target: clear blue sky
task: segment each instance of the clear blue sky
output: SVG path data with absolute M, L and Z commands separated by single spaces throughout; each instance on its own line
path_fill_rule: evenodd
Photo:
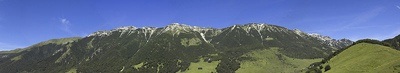
M 161 27 L 176 22 L 195 26 L 221 28 L 230 26 L 234 24 L 242 24 L 255 22 L 262 23 L 268 23 L 286 27 L 292 29 L 296 28 L 311 33 L 317 33 L 335 38 L 347 38 L 354 40 L 365 38 L 374 38 L 380 40 L 393 37 L 400 34 L 400 0 L 239 0 L 200 0 L 196 1 L 192 0 L 127 0 L 120 1 L 112 0 L 105 1 L 101 0 L 0 0 L 0 50 L 8 50 L 20 47 L 25 47 L 43 41 L 55 38 L 71 37 L 76 36 L 85 36 L 93 32 L 100 30 L 109 30 L 116 27 L 132 25 L 138 27 L 148 26 Z

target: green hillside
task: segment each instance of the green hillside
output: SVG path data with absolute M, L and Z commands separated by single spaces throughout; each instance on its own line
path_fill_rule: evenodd
M 68 38 L 64 38 L 52 39 L 38 43 L 28 47 L 24 48 L 19 48 L 14 50 L 6 51 L 0 51 L 0 56 L 3 54 L 7 54 L 18 53 L 25 50 L 35 47 L 46 45 L 51 44 L 64 44 L 68 43 L 81 39 L 81 37 L 72 37 Z
M 375 44 L 364 43 L 360 43 L 353 46 L 347 49 L 331 59 L 324 66 L 325 67 L 330 64 L 331 70 L 325 71 L 328 73 L 379 73 L 396 73 L 400 72 L 400 51 L 398 51 L 389 47 L 379 45 Z
M 279 52 L 278 51 L 280 48 L 275 47 L 271 47 L 271 48 L 259 50 L 255 50 L 245 54 L 241 56 L 242 58 L 246 59 L 246 58 L 251 60 L 244 60 L 240 62 L 240 68 L 235 72 L 240 73 L 296 73 L 303 72 L 306 67 L 311 63 L 320 61 L 322 59 L 301 59 L 291 58 L 286 56 Z

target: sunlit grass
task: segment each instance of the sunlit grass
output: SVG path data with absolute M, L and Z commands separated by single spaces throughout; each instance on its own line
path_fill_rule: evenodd
M 395 73 L 400 72 L 400 51 L 395 50 L 389 47 L 373 44 L 364 43 L 360 43 L 349 48 L 344 51 L 331 59 L 328 63 L 332 68 L 327 72 L 330 73 L 358 73 L 362 72 L 379 73 Z
M 199 62 L 193 63 L 195 62 L 190 63 L 190 64 L 189 68 L 183 73 L 209 73 L 213 72 L 215 73 L 216 71 L 216 69 L 217 65 L 221 62 L 219 61 L 213 61 L 210 63 L 206 62 L 205 63 L 203 58 L 202 57 Z M 199 69 L 200 68 L 202 69 Z
M 17 61 L 21 59 L 22 59 L 22 55 L 18 55 L 20 56 L 17 56 L 11 59 L 13 61 Z
M 132 66 L 136 69 L 137 69 L 141 68 L 144 64 L 144 62 L 143 62 L 141 63 L 140 63 L 136 65 Z
M 76 68 L 72 68 L 67 72 L 65 73 L 77 73 L 77 69 Z
M 322 59 L 298 59 L 290 58 L 278 52 L 278 49 L 280 48 L 275 47 L 271 47 L 273 48 L 267 49 L 257 50 L 247 53 L 241 57 L 248 57 L 252 58 L 252 60 L 248 60 L 242 61 L 240 67 L 236 72 L 239 73 L 295 73 L 300 72 L 312 63 L 320 61 Z

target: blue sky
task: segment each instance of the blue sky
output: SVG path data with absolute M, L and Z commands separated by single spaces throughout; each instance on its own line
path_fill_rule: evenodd
M 196 26 L 220 28 L 227 27 L 236 24 L 241 24 L 257 22 L 258 23 L 268 23 L 286 27 L 292 29 L 299 29 L 311 33 L 317 33 L 335 38 L 347 38 L 353 40 L 365 38 L 372 38 L 380 40 L 393 37 L 400 34 L 400 0 L 200 0 L 196 1 L 192 0 L 118 0 L 0 0 L 0 50 L 7 50 L 25 47 L 43 41 L 55 38 L 60 38 L 78 36 L 85 36 L 93 32 L 100 30 L 109 30 L 117 27 L 126 26 L 133 26 L 140 27 L 147 26 L 162 27 L 175 22 Z

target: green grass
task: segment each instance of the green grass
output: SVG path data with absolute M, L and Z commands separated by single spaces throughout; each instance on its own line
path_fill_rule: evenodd
M 184 72 L 181 73 L 209 73 L 214 72 L 214 73 L 216 72 L 216 68 L 217 66 L 220 62 L 221 61 L 213 61 L 210 63 L 206 62 L 205 63 L 203 58 L 202 57 L 199 62 L 193 63 L 194 62 L 190 63 L 190 64 L 189 68 Z M 198 68 L 202 68 L 203 69 L 198 69 Z M 180 72 L 179 70 L 178 72 Z
M 39 44 L 32 45 L 35 46 L 40 46 L 52 43 L 55 44 L 64 44 L 70 42 L 76 41 L 77 40 L 82 38 L 80 37 L 72 37 L 68 38 L 65 38 L 53 39 L 38 43 Z
M 339 54 L 331 59 L 328 63 L 331 67 L 331 70 L 327 71 L 329 73 L 362 73 L 360 72 L 367 73 L 396 73 L 400 72 L 400 51 L 398 51 L 389 47 L 373 44 L 364 43 L 360 43 L 349 48 Z
M 75 41 L 81 39 L 80 37 L 70 37 L 72 38 L 67 38 L 53 39 L 41 42 L 30 46 L 25 48 L 18 48 L 14 50 L 6 51 L 0 51 L 0 54 L 6 54 L 19 53 L 26 50 L 30 50 L 30 48 L 37 46 L 41 46 L 46 45 L 51 43 L 54 44 L 62 44 Z
M 240 68 L 235 72 L 240 73 L 296 73 L 301 72 L 308 66 L 312 63 L 320 61 L 322 59 L 300 59 L 290 58 L 278 52 L 278 51 L 279 48 L 274 48 L 258 50 L 257 50 L 247 53 L 241 57 L 248 57 L 252 58 L 252 60 L 248 60 L 242 61 L 241 62 Z
M 22 55 L 18 55 L 20 56 L 17 56 L 11 59 L 13 61 L 17 61 L 21 59 L 22 59 Z
M 68 72 L 65 73 L 77 73 L 77 69 L 75 68 L 70 69 Z
M 59 63 L 64 59 L 71 53 L 71 49 L 68 48 L 66 52 L 62 54 L 63 55 L 59 57 L 55 62 L 55 63 Z
M 267 38 L 263 38 L 265 39 L 263 40 L 270 41 L 274 40 L 274 38 L 268 37 Z
M 200 44 L 201 44 L 201 40 L 199 38 L 195 38 L 187 39 L 189 38 L 185 38 L 181 39 L 181 44 L 185 46 L 185 47 L 192 46 L 196 46 Z
M 0 54 L 10 54 L 17 53 L 21 52 L 25 50 L 24 48 L 16 48 L 18 49 L 7 51 L 0 51 Z
M 137 69 L 141 68 L 144 64 L 144 62 L 143 62 L 141 63 L 140 63 L 136 65 L 132 66 L 136 69 Z

